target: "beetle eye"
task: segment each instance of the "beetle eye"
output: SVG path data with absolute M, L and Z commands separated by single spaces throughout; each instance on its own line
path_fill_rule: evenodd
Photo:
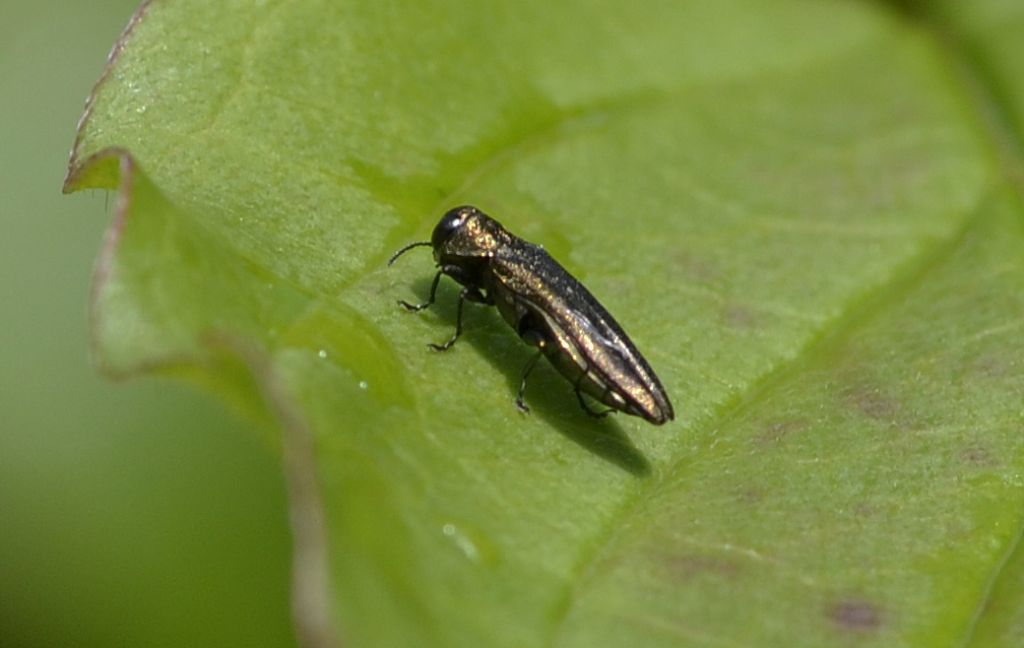
M 460 207 L 451 210 L 446 213 L 435 228 L 432 234 L 431 243 L 435 250 L 439 249 L 451 236 L 457 230 L 462 227 L 470 213 L 471 208 L 464 207 Z

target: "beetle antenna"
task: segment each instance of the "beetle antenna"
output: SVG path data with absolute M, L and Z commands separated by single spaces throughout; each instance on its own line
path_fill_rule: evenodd
M 387 263 L 389 267 L 394 263 L 396 259 L 409 250 L 416 247 L 426 246 L 430 246 L 433 244 L 427 240 L 422 242 L 415 242 L 405 246 L 393 254 Z

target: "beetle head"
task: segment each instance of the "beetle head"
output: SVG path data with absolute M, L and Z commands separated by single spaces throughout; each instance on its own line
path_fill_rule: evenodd
M 475 207 L 466 205 L 449 210 L 442 218 L 434 230 L 430 241 L 421 241 L 408 244 L 393 254 L 386 265 L 391 266 L 398 258 L 411 249 L 428 246 L 432 247 L 435 261 L 438 265 L 460 267 L 466 270 L 473 270 L 474 275 L 479 273 L 487 259 L 494 255 L 494 250 L 500 245 L 508 244 L 514 237 L 496 221 L 492 219 Z
M 441 264 L 450 263 L 458 264 L 460 260 L 476 259 L 492 256 L 494 249 L 509 236 L 502 226 L 475 207 L 466 205 L 449 210 L 441 219 L 432 234 L 431 243 L 436 261 Z

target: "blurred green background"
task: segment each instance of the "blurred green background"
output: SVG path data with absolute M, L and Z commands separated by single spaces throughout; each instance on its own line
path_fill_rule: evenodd
M 102 71 L 109 50 L 138 4 L 137 0 L 46 1 L 0 0 L 0 302 L 3 306 L 0 376 L 0 646 L 294 646 L 289 616 L 289 540 L 283 480 L 273 448 L 208 397 L 178 383 L 148 379 L 112 384 L 96 374 L 90 364 L 86 309 L 93 264 L 114 198 L 101 191 L 62 197 L 59 189 L 84 99 Z

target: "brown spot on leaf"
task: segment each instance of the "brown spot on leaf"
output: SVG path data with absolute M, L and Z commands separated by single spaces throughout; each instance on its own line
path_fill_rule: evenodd
M 960 456 L 965 463 L 980 467 L 992 467 L 998 464 L 996 460 L 986 448 L 979 446 L 969 446 L 962 451 Z
M 797 418 L 790 419 L 780 419 L 767 421 L 763 424 L 761 433 L 756 437 L 756 441 L 762 444 L 776 443 L 792 432 L 797 432 L 805 430 L 808 425 L 807 419 Z
M 688 581 L 698 576 L 709 575 L 731 578 L 735 577 L 740 568 L 734 562 L 720 557 L 704 555 L 685 555 L 681 556 L 672 556 L 668 561 L 671 572 L 680 580 Z
M 750 504 L 759 504 L 765 500 L 766 496 L 764 490 L 754 487 L 741 490 L 737 495 L 738 500 L 743 503 Z
M 733 328 L 742 329 L 752 329 L 758 327 L 758 316 L 754 311 L 744 306 L 734 304 L 725 306 L 722 311 L 722 317 L 726 324 Z
M 833 604 L 828 608 L 827 613 L 828 618 L 837 628 L 849 632 L 868 632 L 876 630 L 880 627 L 883 621 L 882 611 L 877 605 L 862 599 L 847 599 Z
M 899 403 L 882 393 L 880 389 L 863 386 L 857 386 L 844 393 L 844 402 L 859 411 L 866 416 L 873 419 L 886 422 L 893 422 L 899 410 Z
M 865 502 L 857 503 L 853 508 L 854 515 L 860 518 L 868 518 L 873 516 L 878 512 L 878 508 L 873 504 Z
M 1007 361 L 1005 354 L 987 353 L 971 358 L 968 368 L 969 372 L 975 376 L 988 379 L 1002 379 L 1008 376 L 1016 375 L 1013 369 Z
M 717 279 L 719 272 L 706 257 L 685 250 L 681 250 L 672 255 L 672 264 L 685 276 L 695 283 L 704 285 L 712 283 Z

